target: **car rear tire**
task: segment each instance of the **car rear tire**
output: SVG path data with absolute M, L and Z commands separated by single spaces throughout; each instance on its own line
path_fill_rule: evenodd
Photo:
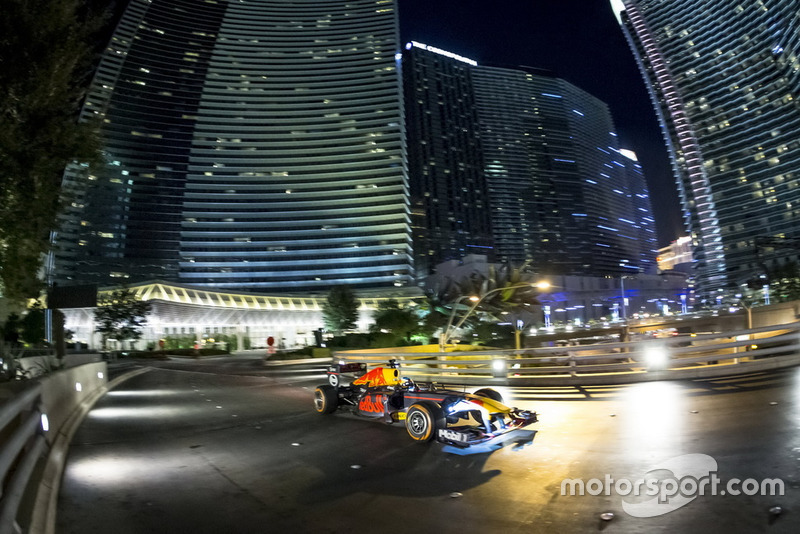
M 338 395 L 337 391 L 333 386 L 327 385 L 320 385 L 315 389 L 314 396 L 314 406 L 316 411 L 321 414 L 329 414 L 335 412 L 338 406 Z
M 411 438 L 416 441 L 421 442 L 427 442 L 433 439 L 436 435 L 439 428 L 443 428 L 447 425 L 441 408 L 435 403 L 427 401 L 423 401 L 412 405 L 408 410 L 406 416 L 406 428 Z
M 503 402 L 503 398 L 501 394 L 495 390 L 491 388 L 483 388 L 474 392 L 474 395 L 484 397 L 493 400 L 502 404 Z

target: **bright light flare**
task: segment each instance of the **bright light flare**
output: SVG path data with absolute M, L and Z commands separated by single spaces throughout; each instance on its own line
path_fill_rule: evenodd
M 116 397 L 132 397 L 136 398 L 149 397 L 158 397 L 174 395 L 186 392 L 179 392 L 178 390 L 162 389 L 140 390 L 117 390 L 116 389 L 106 393 L 107 396 Z
M 661 455 L 665 457 L 676 450 L 681 450 L 685 436 L 683 430 L 688 410 L 683 386 L 672 382 L 656 381 L 638 383 L 629 387 L 621 398 L 621 405 L 618 409 L 617 416 L 625 428 L 624 432 L 629 438 L 624 441 L 622 453 L 634 458 L 640 457 L 645 458 Z
M 161 421 L 167 418 L 177 418 L 201 412 L 206 406 L 203 404 L 191 407 L 184 405 L 168 407 L 164 406 L 159 406 L 145 405 L 137 407 L 103 407 L 92 409 L 87 416 L 94 419 L 104 419 L 113 420 L 130 419 L 153 420 Z
M 669 360 L 669 352 L 662 346 L 652 346 L 646 348 L 643 353 L 645 363 L 646 363 L 648 370 L 661 370 L 667 368 Z
M 81 484 L 108 489 L 114 488 L 120 492 L 133 486 L 162 487 L 175 475 L 179 466 L 186 463 L 187 459 L 172 455 L 161 455 L 157 457 L 132 455 L 123 457 L 109 456 L 94 456 L 87 458 L 77 458 L 68 465 L 65 475 Z

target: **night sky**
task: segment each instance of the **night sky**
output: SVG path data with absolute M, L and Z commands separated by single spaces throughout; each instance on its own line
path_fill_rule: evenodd
M 623 148 L 634 150 L 639 158 L 649 185 L 660 246 L 665 246 L 684 233 L 676 188 L 661 133 L 643 81 L 631 52 L 607 0 L 412 0 L 399 0 L 402 41 L 415 40 L 444 49 L 475 60 L 479 63 L 511 67 L 523 65 L 546 69 L 609 104 Z

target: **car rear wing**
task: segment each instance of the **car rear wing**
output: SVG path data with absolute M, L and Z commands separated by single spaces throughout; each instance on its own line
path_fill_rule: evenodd
M 350 363 L 338 362 L 328 367 L 327 373 L 329 382 L 332 386 L 337 387 L 342 384 L 342 375 L 354 378 L 361 376 L 367 372 L 367 363 Z

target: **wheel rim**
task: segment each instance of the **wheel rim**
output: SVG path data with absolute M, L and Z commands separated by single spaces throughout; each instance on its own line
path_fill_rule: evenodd
M 411 416 L 408 423 L 411 430 L 413 434 L 417 436 L 421 436 L 426 433 L 428 424 L 427 419 L 421 412 L 415 411 Z
M 324 410 L 325 401 L 321 391 L 316 389 L 315 393 L 314 402 L 316 410 L 320 412 Z

